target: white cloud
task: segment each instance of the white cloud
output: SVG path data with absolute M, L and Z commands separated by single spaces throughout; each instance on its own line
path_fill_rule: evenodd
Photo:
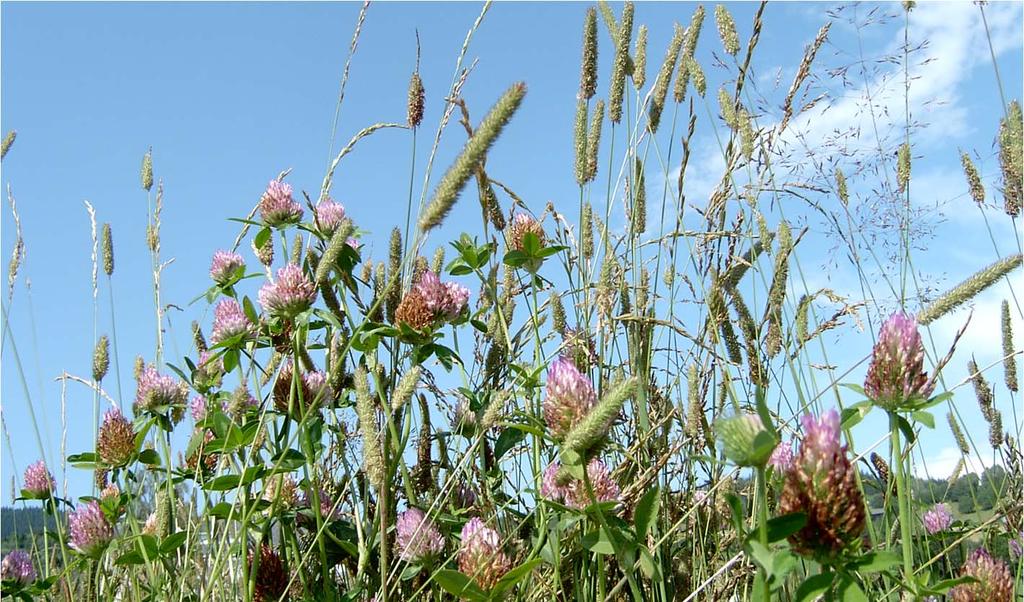
M 933 478 L 944 479 L 949 477 L 954 472 L 962 457 L 958 448 L 954 446 L 943 448 L 933 455 L 925 459 L 924 463 L 914 461 L 914 475 L 919 478 Z M 991 449 L 986 446 L 980 455 L 970 455 L 965 460 L 965 466 L 961 471 L 961 475 L 971 472 L 980 474 L 984 470 L 992 465 L 992 459 Z
M 988 39 L 997 55 L 1022 46 L 1020 27 L 1020 6 L 1013 3 L 992 3 L 987 6 L 988 34 L 977 4 L 964 2 L 929 2 L 919 3 L 910 16 L 909 47 L 915 48 L 923 44 L 922 49 L 911 54 L 909 60 L 909 103 L 912 122 L 926 123 L 928 127 L 917 132 L 913 139 L 916 145 L 939 142 L 948 146 L 950 139 L 957 139 L 969 134 L 972 127 L 967 110 L 963 105 L 964 83 L 978 67 L 992 69 Z M 852 66 L 848 73 L 848 83 L 856 87 L 834 91 L 837 99 L 830 103 L 823 102 L 793 120 L 786 139 L 792 142 L 796 133 L 802 133 L 812 148 L 841 130 L 860 132 L 850 144 L 862 147 L 847 149 L 877 152 L 878 144 L 874 131 L 878 119 L 903 127 L 905 82 L 902 64 L 885 63 L 880 67 L 874 63 L 884 56 L 902 56 L 903 30 L 900 26 L 889 42 L 880 48 L 873 45 L 866 46 L 864 60 L 873 72 L 866 83 L 860 76 L 859 66 Z

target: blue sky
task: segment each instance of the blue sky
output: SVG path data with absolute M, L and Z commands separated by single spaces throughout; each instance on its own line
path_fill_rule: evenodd
M 162 255 L 175 261 L 163 272 L 163 298 L 182 307 L 205 288 L 210 253 L 231 244 L 238 227 L 226 219 L 245 215 L 270 179 L 286 168 L 296 189 L 317 190 L 331 154 L 330 132 L 342 69 L 360 5 L 352 3 L 158 3 L 58 4 L 5 2 L 2 7 L 2 89 L 0 130 L 18 130 L 18 139 L 2 165 L 2 181 L 17 201 L 27 252 L 10 306 L 4 301 L 29 393 L 42 427 L 44 454 L 51 466 L 59 466 L 61 371 L 88 376 L 94 342 L 89 220 L 83 201 L 93 203 L 99 223 L 112 223 L 117 267 L 112 281 L 125 403 L 135 394 L 130 369 L 135 354 L 153 358 L 154 324 L 149 256 L 145 246 L 146 194 L 139 186 L 140 158 L 152 146 L 156 176 L 165 183 Z M 989 238 L 989 227 L 1003 256 L 1021 246 L 1013 225 L 996 209 L 975 209 L 959 168 L 958 149 L 975 150 L 994 207 L 1002 203 L 994 188 L 998 167 L 992 142 L 1002 108 L 983 25 L 973 4 L 922 3 L 912 14 L 911 38 L 928 38 L 911 87 L 913 120 L 927 126 L 915 131 L 913 201 L 935 221 L 935 233 L 916 265 L 940 289 L 999 257 Z M 528 83 L 527 100 L 488 158 L 489 174 L 509 184 L 538 214 L 549 199 L 572 218 L 578 197 L 572 169 L 572 126 L 578 80 L 580 28 L 587 3 L 499 3 L 492 6 L 467 53 L 477 63 L 463 92 L 475 121 L 514 80 Z M 417 29 L 422 45 L 421 71 L 427 91 L 426 117 L 418 139 L 416 191 L 422 186 L 422 168 L 465 35 L 482 7 L 475 3 L 382 3 L 371 5 L 351 69 L 334 150 L 369 123 L 404 120 L 407 82 L 415 61 Z M 831 92 L 827 112 L 796 120 L 793 127 L 811 141 L 823 141 L 835 127 L 867 126 L 863 90 L 889 121 L 902 127 L 902 75 L 875 59 L 897 48 L 903 37 L 902 18 L 860 30 L 838 21 L 819 57 L 820 65 L 843 65 L 862 57 L 870 71 L 844 88 L 838 80 L 816 82 L 815 90 Z M 410 135 L 402 130 L 384 130 L 362 141 L 336 172 L 333 194 L 368 235 L 369 252 L 379 258 L 391 226 L 404 219 L 410 160 Z M 769 5 L 751 80 L 768 101 L 759 119 L 772 124 L 804 49 L 828 17 L 829 3 Z M 697 104 L 701 119 L 687 184 L 687 195 L 701 204 L 721 174 L 721 157 L 706 112 L 718 114 L 714 91 L 731 73 L 713 65 L 722 54 L 710 13 L 696 55 L 708 73 L 708 98 Z M 10 339 L 3 340 L 3 415 L 15 454 L 4 442 L 0 499 L 10 500 L 10 478 L 39 456 Z M 1021 5 L 994 3 L 986 9 L 1006 100 L 1021 97 Z M 978 311 L 947 376 L 949 386 L 961 382 L 971 352 L 983 367 L 998 359 L 998 304 L 1008 291 L 1002 284 L 977 300 Z M 824 285 L 855 298 L 860 292 L 848 263 L 825 260 L 830 245 L 814 215 L 801 220 L 812 232 L 798 254 L 810 290 Z M 650 26 L 648 80 L 652 80 L 671 33 L 671 21 L 688 24 L 693 4 L 640 3 L 635 21 Z M 92 395 L 79 384 L 67 384 L 68 454 L 92 449 Z M 202 303 L 168 315 L 166 355 L 175 364 L 189 348 L 188 324 L 195 318 L 210 323 Z M 463 230 L 478 231 L 478 205 L 467 197 L 426 247 L 430 250 Z M 872 338 L 850 323 L 831 361 L 840 365 L 866 356 Z M 947 462 L 952 440 L 942 420 L 923 450 L 932 468 Z M 445 131 L 434 172 L 435 181 L 465 139 L 458 127 Z M 932 331 L 941 354 L 966 313 L 937 322 Z M 98 332 L 110 333 L 109 288 L 101 272 Z M 599 96 L 606 96 L 611 47 L 602 25 Z M 728 4 L 745 41 L 756 4 Z M 2 221 L 2 254 L 9 258 L 15 227 L 6 205 Z M 86 493 L 89 473 L 70 470 L 71 495 Z M 984 426 L 975 411 L 964 411 L 983 448 Z M 867 175 L 851 179 L 854 192 L 869 195 L 872 185 Z M 1010 401 L 1001 387 L 997 396 L 1011 431 Z M 973 396 L 962 386 L 956 400 L 973 409 Z M 660 187 L 664 175 L 648 176 L 650 187 Z M 1002 380 L 999 366 L 987 372 L 991 381 Z M 879 11 L 901 15 L 896 2 Z M 872 440 L 870 423 L 857 437 Z M 104 389 L 118 389 L 110 376 Z M 1018 334 L 1024 326 L 1014 311 Z

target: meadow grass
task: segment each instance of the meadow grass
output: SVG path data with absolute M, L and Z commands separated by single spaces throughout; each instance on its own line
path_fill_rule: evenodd
M 490 6 L 486 4 L 466 37 L 447 91 L 445 111 L 425 149 L 419 56 L 410 78 L 407 121 L 369 124 L 334 153 L 349 68 L 368 10 L 360 12 L 342 75 L 325 179 L 309 193 L 280 173 L 213 260 L 209 277 L 194 287 L 214 319 L 193 325 L 192 347 L 179 358 L 167 355 L 161 236 L 162 182 L 149 152 L 139 175 L 147 199 L 156 349 L 137 352 L 135 393 L 102 387 L 109 370 L 119 375 L 117 330 L 100 338 L 98 312 L 117 317 L 110 281 L 116 264 L 112 234 L 90 209 L 95 353 L 92 375 L 62 375 L 62 384 L 93 389 L 96 449 L 62 451 L 62 462 L 96 474 L 92 495 L 63 500 L 45 465 L 29 468 L 17 503 L 45 509 L 56 527 L 26 537 L 28 557 L 8 552 L 3 565 L 4 595 L 67 600 L 787 600 L 1017 600 L 1021 594 L 1021 417 L 1002 414 L 991 396 L 1018 393 L 1012 323 L 1022 317 L 1011 274 L 1019 274 L 1021 241 L 992 239 L 994 261 L 946 292 L 935 291 L 917 268 L 929 223 L 912 202 L 914 130 L 872 116 L 876 130 L 856 134 L 869 151 L 848 157 L 842 141 L 811 149 L 794 127 L 819 102 L 816 77 L 865 77 L 864 56 L 840 75 L 816 67 L 834 20 L 848 19 L 858 35 L 872 18 L 835 14 L 807 46 L 775 116 L 748 77 L 762 35 L 764 3 L 749 24 L 737 24 L 726 7 L 696 8 L 665 49 L 648 48 L 648 26 L 635 23 L 632 2 L 618 12 L 603 1 L 585 15 L 574 135 L 577 198 L 564 205 L 528 206 L 485 160 L 530 94 L 528 83 L 511 82 L 485 106 L 470 106 L 461 89 L 472 73 L 467 50 Z M 358 217 L 330 199 L 335 170 L 360 141 L 384 129 L 401 129 L 410 142 L 406 219 L 395 223 L 385 255 L 373 259 Z M 971 368 L 971 379 L 950 383 L 941 369 L 966 355 L 936 346 L 930 325 L 999 282 L 1012 291 L 1002 310 L 1002 361 Z M 1020 105 L 1004 96 L 1005 114 L 984 127 L 997 139 L 1003 212 L 990 208 L 969 154 L 958 152 L 967 187 L 986 220 L 1018 220 L 1021 194 Z M 981 412 L 990 432 L 958 432 L 962 463 L 944 485 L 922 481 L 923 444 L 947 412 L 953 429 L 971 412 Z M 801 254 L 801 244 L 822 230 L 856 275 L 856 298 L 818 286 L 818 260 Z M 970 471 L 986 438 L 1002 467 L 999 477 L 972 481 L 967 498 L 992 508 L 922 519 Z M 691 144 L 698 128 L 712 129 L 721 157 L 721 174 L 693 173 Z M 445 244 L 437 239 L 456 203 L 480 202 L 481 220 Z M 857 326 L 873 337 L 849 365 L 832 336 Z M 25 379 L 5 308 L 3 328 L 6 376 Z M 887 432 L 855 442 L 852 429 L 869 414 L 886 416 Z M 25 248 L 19 227 L 9 272 L 8 308 Z M 709 198 L 689 198 L 689 177 L 713 179 Z M 439 156 L 441 136 L 466 137 L 456 157 Z M 953 390 L 974 387 L 978 408 L 951 404 Z M 711 69 L 729 74 L 720 89 L 706 89 Z M 597 74 L 597 53 L 612 54 L 612 72 Z M 909 84 L 909 43 L 896 60 Z M 32 415 L 40 450 L 48 421 Z M 172 445 L 171 432 L 189 432 L 185 449 Z M 245 244 L 255 249 L 259 264 L 236 254 Z M 3 153 L 18 152 L 13 132 L 4 138 Z M 912 2 L 896 16 L 912 27 Z M 696 50 L 714 47 L 714 62 Z

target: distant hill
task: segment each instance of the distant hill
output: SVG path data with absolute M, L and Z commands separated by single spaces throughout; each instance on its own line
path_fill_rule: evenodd
M 0 511 L 0 532 L 3 536 L 0 540 L 0 548 L 4 552 L 17 548 L 31 548 L 34 540 L 41 538 L 45 530 L 55 528 L 55 522 L 54 517 L 47 514 L 39 507 L 21 508 L 3 507 Z

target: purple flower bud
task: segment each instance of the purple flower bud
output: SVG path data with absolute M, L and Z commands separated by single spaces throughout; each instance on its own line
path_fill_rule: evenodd
M 554 501 L 559 502 L 563 500 L 565 495 L 565 488 L 557 484 L 557 476 L 562 466 L 557 462 L 552 462 L 545 470 L 543 474 L 540 490 L 540 495 L 545 498 Z
M 946 530 L 952 525 L 953 517 L 948 507 L 944 504 L 940 503 L 935 505 L 929 510 L 923 514 L 922 519 L 925 529 L 928 534 L 935 534 Z
M 455 488 L 451 499 L 455 507 L 459 509 L 466 509 L 475 506 L 477 502 L 477 498 L 476 494 L 471 487 L 464 483 L 458 483 Z
M 198 422 L 204 420 L 207 415 L 207 403 L 205 397 L 200 395 L 194 397 L 190 403 L 189 410 L 190 408 L 190 413 L 194 421 Z
M 840 448 L 840 440 L 839 436 L 840 418 L 838 412 L 833 409 L 822 415 L 820 419 L 815 419 L 813 415 L 807 414 L 801 417 L 801 424 L 803 428 L 803 435 L 800 448 L 800 459 L 802 463 L 811 465 L 814 469 L 828 469 Z
M 299 379 L 299 387 L 293 392 L 292 388 L 294 366 L 290 360 L 281 367 L 273 388 L 273 398 L 275 406 L 282 413 L 291 413 L 294 418 L 299 419 L 311 409 L 318 408 L 334 398 L 333 392 L 327 380 L 327 375 L 319 371 L 304 372 Z
M 1023 534 L 1009 540 L 1009 551 L 1012 558 L 1020 558 L 1024 553 L 1024 534 Z
M 36 499 L 46 499 L 51 496 L 55 487 L 55 482 L 53 476 L 48 470 L 43 460 L 40 460 L 35 463 L 28 466 L 24 473 L 23 484 L 23 489 L 32 497 Z
M 323 487 L 318 487 L 317 494 L 319 501 L 320 514 L 324 521 L 328 521 L 340 518 L 341 514 L 340 508 L 335 508 L 334 501 Z M 303 493 L 302 504 L 305 507 L 312 508 L 314 500 L 314 496 L 311 490 L 307 490 Z
M 277 271 L 276 281 L 265 283 L 258 292 L 259 301 L 265 310 L 274 315 L 287 318 L 291 318 L 310 307 L 316 299 L 316 287 L 306 276 L 297 264 L 289 264 Z
M 193 374 L 193 382 L 199 391 L 203 391 L 218 387 L 222 384 L 223 371 L 223 362 L 221 358 L 215 356 L 214 352 L 208 351 L 204 351 L 200 353 L 196 369 Z
M 237 336 L 247 337 L 251 334 L 253 326 L 240 305 L 235 299 L 223 299 L 215 306 L 213 328 L 211 335 L 211 343 L 217 344 Z
M 586 415 L 596 404 L 596 394 L 588 377 L 581 373 L 570 359 L 560 357 L 553 361 L 548 370 L 546 388 L 546 397 L 543 403 L 543 412 L 550 434 L 557 439 L 562 439 L 574 425 Z
M 432 313 L 435 319 L 451 320 L 457 317 L 467 305 L 470 293 L 468 289 L 456 283 L 450 282 L 442 283 L 437 275 L 429 270 L 425 270 L 414 287 L 427 310 Z
M 846 448 L 840 446 L 838 412 L 831 410 L 818 419 L 806 414 L 801 420 L 804 432 L 797 457 L 786 474 L 778 511 L 782 515 L 801 512 L 807 515 L 807 524 L 788 538 L 795 552 L 823 561 L 830 561 L 859 538 L 864 528 L 866 519 L 862 494 L 857 484 L 857 475 L 847 456 Z
M 908 403 L 929 397 L 934 387 L 934 383 L 930 382 L 924 367 L 924 349 L 915 318 L 897 311 L 886 321 L 881 328 L 864 385 L 865 393 L 878 405 L 888 410 L 896 410 Z
M 436 313 L 445 302 L 446 292 L 439 279 L 438 275 L 427 269 L 420 277 L 415 287 L 420 293 L 427 308 L 431 311 Z
M 275 180 L 271 180 L 259 203 L 259 211 L 264 222 L 271 227 L 277 227 L 287 224 L 297 222 L 302 217 L 303 209 L 292 197 L 292 185 Z
M 537 237 L 540 247 L 546 246 L 546 237 L 543 228 L 539 222 L 529 214 L 523 213 L 517 213 L 513 218 L 506 230 L 506 238 L 509 248 L 518 251 L 522 251 L 525 247 L 524 239 L 527 233 L 532 233 Z
M 398 516 L 396 523 L 396 545 L 400 559 L 409 563 L 421 563 L 431 560 L 440 554 L 444 548 L 444 539 L 433 521 L 417 508 L 410 508 Z
M 777 472 L 784 473 L 790 469 L 794 460 L 793 441 L 787 442 L 780 442 L 773 451 L 769 459 L 768 464 L 774 468 Z
M 452 410 L 451 422 L 453 431 L 467 437 L 473 437 L 479 426 L 479 418 L 476 412 L 472 409 L 470 401 L 460 395 Z
M 620 501 L 620 488 L 611 477 L 608 467 L 601 461 L 595 458 L 590 461 L 587 466 L 587 474 L 594 495 L 593 502 L 599 502 Z M 574 479 L 565 489 L 565 501 L 567 506 L 581 510 L 591 505 L 592 499 L 584 481 Z
M 458 562 L 460 571 L 471 578 L 485 591 L 490 590 L 510 568 L 511 561 L 502 548 L 500 535 L 494 530 L 486 526 L 480 518 L 474 517 L 467 522 L 461 533 L 461 545 L 458 555 Z
M 304 400 L 307 405 L 313 405 L 318 406 L 324 403 L 330 394 L 330 388 L 327 379 L 327 375 L 321 371 L 310 371 L 303 374 L 302 377 Z
M 222 250 L 218 250 L 213 255 L 210 270 L 210 276 L 213 281 L 219 285 L 223 285 L 230 281 L 234 276 L 237 270 L 245 265 L 243 257 L 236 253 Z
M 971 576 L 978 581 L 956 586 L 951 592 L 950 598 L 951 602 L 1011 602 L 1013 598 L 1014 581 L 1009 569 L 1005 562 L 993 558 L 985 548 L 979 548 L 970 554 L 962 567 L 961 576 Z
M 564 485 L 558 485 L 558 475 L 562 466 L 557 462 L 552 462 L 543 473 L 540 491 L 541 496 L 552 501 L 564 501 L 566 506 L 581 510 L 591 505 L 591 498 L 584 481 L 572 479 Z M 620 501 L 620 490 L 618 485 L 614 482 L 606 465 L 595 457 L 587 464 L 587 475 L 594 493 L 594 501 L 599 502 Z
M 150 364 L 144 368 L 137 381 L 137 391 L 134 406 L 137 409 L 152 410 L 161 406 L 184 405 L 187 399 L 187 388 L 184 384 L 173 377 L 161 374 Z
M 97 558 L 107 546 L 113 538 L 113 529 L 97 501 L 91 501 L 82 505 L 68 514 L 69 543 L 72 548 L 87 556 Z
M 442 283 L 445 290 L 444 302 L 440 306 L 439 310 L 442 316 L 448 320 L 452 320 L 458 317 L 467 306 L 470 293 L 469 289 L 457 283 L 451 282 Z
M 15 549 L 10 552 L 5 556 L 0 564 L 0 577 L 4 580 L 13 580 L 22 585 L 26 585 L 36 580 L 37 574 L 33 566 L 31 558 L 29 554 L 23 550 Z
M 315 218 L 317 226 L 324 236 L 329 238 L 335 231 L 345 217 L 346 214 L 343 206 L 328 197 L 317 204 L 315 208 Z

